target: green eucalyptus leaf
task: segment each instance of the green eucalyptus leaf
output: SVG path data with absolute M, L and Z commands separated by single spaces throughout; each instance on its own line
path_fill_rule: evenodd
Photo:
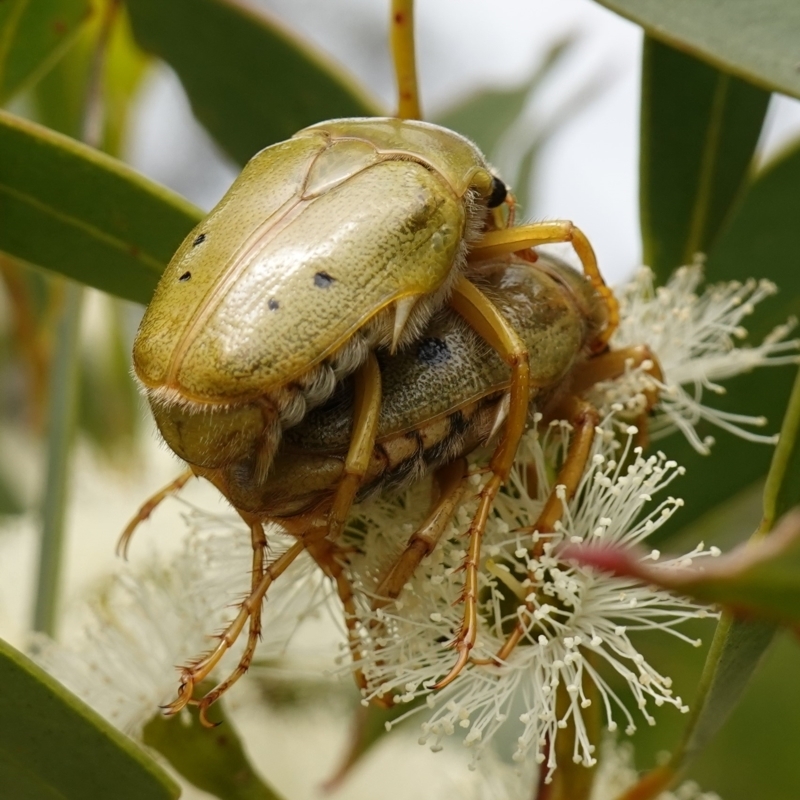
M 14 94 L 43 75 L 72 44 L 91 12 L 90 0 L 4 0 L 0 5 L 0 103 L 4 103 Z
M 487 90 L 479 92 L 441 114 L 433 121 L 463 134 L 474 141 L 500 168 L 502 161 L 502 177 L 512 188 L 519 208 L 526 212 L 533 208 L 536 163 L 543 146 L 576 114 L 583 110 L 600 95 L 608 82 L 609 74 L 601 69 L 571 93 L 561 98 L 558 105 L 550 108 L 547 115 L 529 124 L 523 117 L 530 100 L 553 72 L 568 58 L 578 40 L 573 34 L 557 40 L 549 47 L 541 61 L 526 79 L 519 86 L 506 90 Z
M 796 378 L 785 416 L 778 445 L 774 454 L 764 490 L 764 511 L 761 529 L 766 532 L 773 527 L 776 520 L 787 514 L 800 503 L 800 371 Z
M 766 89 L 800 97 L 800 72 L 797 68 L 798 58 L 797 43 L 800 39 L 800 4 L 793 0 L 667 0 L 597 0 L 603 5 L 642 26 L 649 35 L 675 48 Z
M 770 94 L 730 75 L 717 70 L 648 36 L 645 40 L 643 59 L 640 167 L 640 198 L 644 260 L 663 283 L 678 265 L 689 263 L 695 253 L 708 251 L 713 244 L 735 200 L 744 186 L 766 112 Z
M 800 693 L 793 690 L 797 679 L 797 648 L 796 637 L 784 634 L 778 637 L 741 697 L 728 721 L 690 767 L 689 776 L 701 786 L 711 788 L 724 800 L 796 800 L 800 777 L 800 762 L 797 758 L 797 738 L 791 734 L 800 718 Z
M 120 466 L 129 465 L 137 454 L 137 436 L 141 419 L 141 402 L 135 384 L 131 379 L 131 347 L 129 317 L 127 304 L 112 297 L 103 297 L 102 307 L 105 335 L 102 342 L 87 342 L 83 352 L 79 388 L 79 421 L 81 428 L 101 453 Z
M 0 250 L 78 281 L 126 299 L 147 304 L 163 269 L 184 237 L 203 216 L 201 211 L 170 191 L 146 179 L 117 160 L 55 132 L 0 111 L 0 152 L 14 155 L 0 161 Z
M 3 798 L 39 800 L 81 800 L 85 798 L 113 798 L 117 800 L 156 800 L 179 797 L 179 788 L 152 758 L 14 648 L 0 639 L 0 791 Z
M 491 156 L 503 135 L 522 112 L 528 99 L 536 88 L 569 51 L 574 43 L 574 37 L 568 36 L 557 41 L 549 48 L 541 62 L 525 80 L 517 86 L 506 90 L 487 89 L 476 93 L 442 113 L 434 121 L 439 124 L 461 133 L 477 143 L 482 150 Z
M 795 232 L 800 213 L 800 146 L 795 146 L 765 168 L 752 182 L 723 229 L 707 260 L 706 273 L 709 282 L 734 279 L 744 281 L 751 277 L 771 279 L 778 285 L 778 294 L 762 302 L 745 322 L 751 336 L 743 344 L 760 342 L 773 328 L 800 314 L 800 270 L 797 263 Z M 745 441 L 740 437 L 710 426 L 699 426 L 700 435 L 713 434 L 716 440 L 710 456 L 699 455 L 680 435 L 674 435 L 662 445 L 669 455 L 687 468 L 687 477 L 676 483 L 675 490 L 686 505 L 658 534 L 653 541 L 661 541 L 672 536 L 681 525 L 688 525 L 766 475 L 774 449 L 767 444 Z M 730 412 L 766 417 L 769 422 L 765 432 L 775 431 L 784 413 L 794 377 L 792 369 L 784 367 L 758 369 L 725 382 L 726 394 L 722 396 L 708 395 L 708 404 Z
M 753 674 L 762 662 L 769 646 L 775 638 L 775 628 L 771 623 L 740 620 L 726 615 L 720 620 L 706 662 L 698 689 L 698 696 L 689 719 L 683 741 L 673 755 L 671 763 L 675 769 L 681 768 L 685 762 L 694 757 L 710 742 L 739 702 Z
M 169 719 L 160 714 L 152 718 L 144 728 L 143 739 L 146 744 L 161 753 L 180 774 L 190 783 L 222 800 L 281 800 L 281 796 L 264 783 L 250 764 L 239 736 L 230 719 L 218 705 L 214 714 L 219 723 L 215 729 L 209 729 L 200 724 L 197 713 L 185 714 L 179 719 Z
M 81 138 L 88 86 L 96 52 L 103 14 L 96 14 L 90 23 L 85 26 L 75 45 L 42 80 L 37 83 L 33 93 L 37 120 L 48 127 L 75 138 Z M 138 47 L 133 39 L 128 17 L 124 8 L 120 8 L 115 14 L 104 57 L 102 81 L 102 102 L 105 127 L 101 150 L 115 156 L 119 156 L 131 102 L 140 86 L 150 60 Z M 102 0 L 107 3 L 117 0 Z
M 301 128 L 328 118 L 372 115 L 380 113 L 376 106 L 349 77 L 314 50 L 297 39 L 264 14 L 229 0 L 127 0 L 135 35 L 142 47 L 165 60 L 178 74 L 190 99 L 195 115 L 228 154 L 241 165 L 267 145 L 289 138 Z

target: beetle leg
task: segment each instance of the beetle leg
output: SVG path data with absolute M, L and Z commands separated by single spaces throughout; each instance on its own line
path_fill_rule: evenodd
M 574 427 L 568 451 L 552 489 L 535 523 L 525 530 L 529 532 L 548 533 L 554 530 L 564 511 L 564 506 L 574 495 L 586 468 L 591 452 L 595 434 L 595 429 L 599 422 L 599 414 L 593 405 L 575 396 L 570 396 L 560 404 L 556 418 L 569 419 Z M 489 659 L 474 660 L 480 664 L 501 663 L 507 658 L 529 629 L 536 607 L 529 601 L 523 613 L 499 650 Z M 540 538 L 531 550 L 531 558 L 541 557 L 545 540 Z
M 535 223 L 485 232 L 480 240 L 472 248 L 469 254 L 469 260 L 480 261 L 546 244 L 568 242 L 572 245 L 581 262 L 584 272 L 605 303 L 608 315 L 608 320 L 605 328 L 598 336 L 594 348 L 597 352 L 606 345 L 619 323 L 619 310 L 618 303 L 610 288 L 606 285 L 599 270 L 593 249 L 585 234 L 570 221 L 552 221 Z
M 411 536 L 404 550 L 392 565 L 377 587 L 372 605 L 373 611 L 383 607 L 399 596 L 403 588 L 424 558 L 433 552 L 453 515 L 467 491 L 467 461 L 461 458 L 437 470 L 434 477 L 439 489 L 439 497 L 433 509 L 423 524 Z
M 357 665 L 361 658 L 360 649 L 358 645 L 358 618 L 353 589 L 345 573 L 344 559 L 339 557 L 344 554 L 344 550 L 338 545 L 327 538 L 322 538 L 309 545 L 308 549 L 309 553 L 327 576 L 333 581 L 344 610 L 345 625 L 347 630 L 349 648 L 354 662 L 354 675 L 357 687 L 361 690 L 366 689 L 367 683 L 362 671 Z
M 479 494 L 479 504 L 468 531 L 469 541 L 468 550 L 464 565 L 465 585 L 462 597 L 465 607 L 462 627 L 453 643 L 459 655 L 451 671 L 433 688 L 440 689 L 452 682 L 466 665 L 477 638 L 478 567 L 483 533 L 495 498 L 511 469 L 520 439 L 526 427 L 530 394 L 530 373 L 527 349 L 515 331 L 487 298 L 462 275 L 457 281 L 451 301 L 453 308 L 499 353 L 512 368 L 509 408 L 502 440 L 491 458 L 489 466 L 492 475 Z
M 375 354 L 371 353 L 355 375 L 355 405 L 352 437 L 345 463 L 344 475 L 337 489 L 329 517 L 328 534 L 331 539 L 336 539 L 342 530 L 354 499 L 369 466 L 373 451 L 378 424 L 381 400 L 381 379 L 379 366 Z
M 467 460 L 462 458 L 444 466 L 434 473 L 435 484 L 438 488 L 438 499 L 426 520 L 410 538 L 404 550 L 391 566 L 375 591 L 371 606 L 373 611 L 385 606 L 400 595 L 405 585 L 425 556 L 433 552 L 454 513 L 467 490 Z M 337 561 L 324 563 L 317 555 L 322 547 L 336 547 L 326 539 L 309 549 L 312 555 L 328 575 L 335 580 L 340 599 L 344 607 L 350 648 L 354 663 L 354 673 L 357 686 L 362 690 L 367 688 L 367 682 L 358 664 L 361 658 L 357 613 L 350 584 L 343 575 L 343 565 Z M 379 705 L 390 707 L 393 703 L 388 699 L 375 699 Z
M 169 496 L 178 492 L 195 475 L 192 470 L 188 469 L 171 482 L 154 494 L 141 506 L 136 514 L 130 521 L 121 535 L 116 548 L 116 554 L 127 559 L 128 548 L 133 535 L 138 526 L 147 519 L 161 502 Z
M 620 377 L 628 370 L 641 367 L 661 385 L 664 381 L 664 373 L 656 356 L 648 345 L 636 345 L 609 351 L 595 356 L 576 366 L 573 371 L 572 389 L 576 394 L 580 394 L 600 382 Z M 658 389 L 649 389 L 644 391 L 647 411 L 651 409 L 658 403 Z
M 248 620 L 251 621 L 247 647 L 237 667 L 232 674 L 199 701 L 201 723 L 211 726 L 206 717 L 207 708 L 214 702 L 248 670 L 260 632 L 260 611 L 264 596 L 272 584 L 293 562 L 307 546 L 306 540 L 302 537 L 284 553 L 260 571 L 260 580 L 241 604 L 237 616 L 219 636 L 219 644 L 204 656 L 183 668 L 181 674 L 181 683 L 176 701 L 164 707 L 165 714 L 169 716 L 176 714 L 191 701 L 194 687 L 206 678 L 218 664 L 227 651 L 233 646 Z M 257 559 L 255 543 L 259 533 L 253 525 L 254 555 L 254 565 Z
M 261 615 L 263 603 L 259 602 L 253 607 L 249 617 L 248 638 L 245 648 L 235 671 L 222 683 L 217 686 L 198 702 L 200 723 L 207 727 L 214 727 L 216 723 L 211 723 L 207 717 L 207 709 L 214 702 L 240 677 L 246 672 L 250 665 L 258 642 L 261 636 Z M 259 519 L 247 516 L 239 512 L 250 528 L 252 551 L 251 592 L 256 591 L 264 576 L 264 566 L 266 554 L 267 543 L 263 525 Z
M 414 30 L 414 0 L 392 0 L 391 9 L 391 28 L 390 39 L 398 91 L 398 109 L 397 116 L 402 119 L 422 119 L 420 107 L 416 69 Z

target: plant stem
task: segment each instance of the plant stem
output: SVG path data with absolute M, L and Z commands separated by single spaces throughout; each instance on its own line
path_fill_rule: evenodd
M 75 425 L 78 395 L 79 337 L 84 290 L 80 285 L 70 283 L 65 286 L 62 309 L 57 328 L 57 338 L 50 375 L 48 411 L 47 464 L 44 494 L 41 511 L 42 519 L 37 588 L 33 628 L 53 636 L 55 631 L 57 601 L 63 549 L 64 520 L 68 487 L 69 458 Z
M 80 333 L 84 288 L 68 281 L 64 286 L 63 303 L 57 325 L 57 338 L 50 368 L 47 416 L 47 464 L 41 512 L 42 523 L 33 629 L 54 636 L 56 627 L 56 614 L 60 583 L 71 446 L 73 441 L 77 413 L 80 360 Z M 88 76 L 81 137 L 85 143 L 98 148 L 102 144 L 104 122 L 102 77 L 109 39 L 119 6 L 119 0 L 107 0 Z
M 421 119 L 421 114 L 416 67 L 414 28 L 414 0 L 392 0 L 390 28 L 390 39 L 398 91 L 398 107 L 397 116 L 403 119 Z

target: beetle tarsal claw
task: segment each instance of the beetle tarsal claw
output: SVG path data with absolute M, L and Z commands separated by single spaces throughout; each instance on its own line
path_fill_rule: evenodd
M 177 698 L 172 702 L 166 705 L 160 706 L 165 716 L 173 716 L 180 712 L 185 706 L 191 703 L 195 682 L 189 675 L 185 675 L 182 679 Z
M 419 299 L 419 295 L 412 295 L 400 299 L 396 301 L 394 306 L 395 312 L 394 324 L 391 348 L 392 354 L 396 351 L 401 337 L 405 329 L 406 324 L 413 309 Z

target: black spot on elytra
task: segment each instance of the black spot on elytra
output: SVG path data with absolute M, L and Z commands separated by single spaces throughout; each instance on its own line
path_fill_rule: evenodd
M 433 366 L 445 363 L 451 359 L 451 353 L 447 344 L 444 340 L 433 337 L 429 337 L 420 341 L 417 351 L 417 359 L 425 365 Z
M 179 281 L 184 282 L 190 280 L 191 276 L 191 272 L 187 271 L 180 276 Z
M 195 247 L 204 242 L 206 238 L 206 233 L 201 233 L 193 240 L 192 245 L 192 247 Z
M 269 310 L 276 311 L 279 307 L 279 303 L 276 299 L 272 298 L 271 297 L 268 301 L 268 306 Z
M 320 271 L 315 274 L 314 279 L 314 283 L 316 287 L 321 288 L 327 288 L 331 286 L 336 280 L 326 272 Z

